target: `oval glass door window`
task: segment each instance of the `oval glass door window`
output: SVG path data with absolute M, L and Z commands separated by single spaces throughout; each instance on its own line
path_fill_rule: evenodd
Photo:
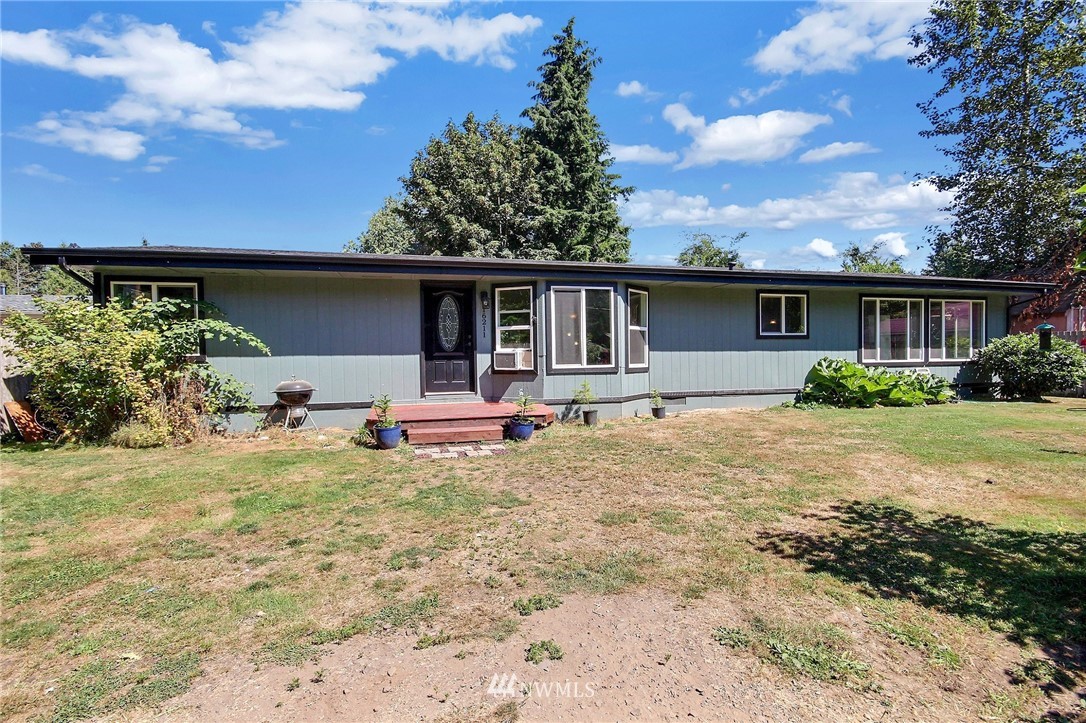
M 440 302 L 438 310 L 438 340 L 444 351 L 451 352 L 455 350 L 460 337 L 460 310 L 456 299 L 451 295 L 445 295 Z

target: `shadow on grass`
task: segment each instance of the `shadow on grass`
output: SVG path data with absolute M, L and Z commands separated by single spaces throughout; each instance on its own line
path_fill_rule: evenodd
M 860 587 L 869 595 L 885 598 L 903 598 L 941 612 L 984 623 L 1021 645 L 1036 644 L 1044 650 L 1049 661 L 1030 661 L 1022 670 L 1006 671 L 1011 679 L 1029 677 L 1050 693 L 1072 689 L 1086 671 L 1086 533 L 1036 533 L 1002 528 L 958 516 L 925 517 L 893 505 L 854 501 L 832 507 L 830 514 L 809 516 L 827 523 L 829 530 L 817 532 L 782 531 L 760 535 L 761 550 L 804 563 L 810 572 L 823 572 Z M 1042 681 L 1030 671 L 1048 670 Z

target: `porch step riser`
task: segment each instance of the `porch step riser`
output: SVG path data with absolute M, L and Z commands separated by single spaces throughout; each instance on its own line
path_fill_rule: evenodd
M 500 441 L 503 437 L 503 427 L 496 425 L 481 426 L 437 427 L 407 429 L 407 439 L 410 444 L 432 444 L 461 442 Z

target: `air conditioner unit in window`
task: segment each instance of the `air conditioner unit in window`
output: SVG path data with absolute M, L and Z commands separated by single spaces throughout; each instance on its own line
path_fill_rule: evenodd
M 513 371 L 532 370 L 533 366 L 532 351 L 528 349 L 523 350 L 503 351 L 495 351 L 493 355 L 493 367 L 495 371 Z

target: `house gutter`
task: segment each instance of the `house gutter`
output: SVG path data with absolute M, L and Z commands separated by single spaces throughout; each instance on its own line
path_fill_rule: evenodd
M 75 271 L 67 264 L 66 257 L 60 255 L 57 259 L 57 267 L 64 273 L 84 286 L 93 294 L 95 290 L 95 286 L 93 282 L 87 279 Z

